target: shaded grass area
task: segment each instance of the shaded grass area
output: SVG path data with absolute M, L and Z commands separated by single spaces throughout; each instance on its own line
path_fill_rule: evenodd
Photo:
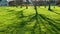
M 55 8 L 54 9 L 52 5 L 52 9 L 51 7 L 52 11 L 49 11 L 47 8 L 49 7 L 45 8 L 43 6 L 39 7 L 37 7 L 38 9 L 37 8 L 38 14 L 35 14 L 35 11 L 33 6 L 29 6 L 29 8 L 27 10 L 25 7 L 21 8 L 17 7 L 18 8 L 14 7 L 0 7 L 0 34 L 60 34 L 60 14 L 59 16 L 60 12 L 60 7 L 55 6 L 57 7 Z

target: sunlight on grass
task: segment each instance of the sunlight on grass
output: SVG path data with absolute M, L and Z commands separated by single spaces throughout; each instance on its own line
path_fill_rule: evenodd
M 4 6 L 0 7 L 0 34 L 31 34 L 33 27 L 35 25 L 36 22 L 36 19 L 35 18 L 31 19 L 32 21 L 29 21 L 29 19 L 35 15 L 35 11 L 33 6 L 29 6 L 29 8 L 27 9 L 24 7 L 23 8 L 20 8 L 20 7 L 7 7 L 6 6 L 4 7 Z M 52 33 L 55 34 L 57 32 L 59 33 L 60 31 L 58 29 L 60 28 L 60 7 L 58 7 L 56 6 L 56 8 L 53 8 L 53 5 L 52 8 L 51 8 L 53 11 L 49 11 L 47 6 L 47 8 L 44 8 L 44 6 L 41 6 L 41 7 L 37 7 L 38 14 L 44 15 L 43 16 L 38 17 L 38 20 L 40 24 L 37 25 L 37 27 L 35 28 L 35 32 L 36 34 L 39 34 L 39 28 L 38 25 L 40 25 L 41 31 L 42 34 L 47 33 L 47 34 L 52 34 Z M 58 27 L 58 29 L 56 29 L 56 26 Z M 51 24 L 52 22 L 54 25 Z M 43 21 L 40 21 L 40 19 Z M 56 25 L 55 27 L 54 25 Z M 49 30 L 51 30 L 50 32 Z M 32 15 L 30 16 L 30 15 Z M 40 17 L 42 17 L 40 18 Z M 52 20 L 54 20 L 52 21 Z M 43 32 L 45 32 L 43 33 Z M 51 32 L 53 32 L 51 33 Z M 44 18 L 45 17 L 45 18 Z M 44 18 L 44 19 L 43 18 Z M 56 22 L 56 23 L 55 22 Z M 49 24 L 50 23 L 50 24 Z M 22 24 L 22 25 L 21 24 Z M 55 30 L 54 30 L 55 29 Z

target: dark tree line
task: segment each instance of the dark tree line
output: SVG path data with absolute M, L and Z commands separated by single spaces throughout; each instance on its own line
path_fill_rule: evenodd
M 37 5 L 38 6 L 41 7 L 39 6 L 44 5 L 46 9 L 47 3 L 48 5 L 48 10 L 52 11 L 51 10 L 51 3 L 54 2 L 54 7 L 55 9 L 56 1 L 54 0 L 45 1 L 47 0 L 44 1 L 40 0 L 39 1 L 35 0 L 34 1 L 32 0 L 30 1 L 34 3 L 31 4 L 34 4 L 35 10 Z M 16 4 L 17 6 L 20 5 L 22 9 L 22 7 L 24 2 L 22 1 L 24 0 L 16 0 Z M 25 6 L 26 4 L 26 9 L 28 9 L 29 1 L 30 0 L 26 0 Z

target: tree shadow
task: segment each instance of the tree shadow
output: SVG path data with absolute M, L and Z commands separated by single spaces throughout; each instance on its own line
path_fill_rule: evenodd
M 56 11 L 51 10 L 51 12 L 55 13 L 59 15 L 60 15 L 60 13 L 54 12 Z
M 60 14 L 60 13 L 58 13 L 51 9 L 51 10 L 48 11 L 58 14 L 59 16 Z M 41 9 L 43 9 L 42 7 Z M 45 9 L 44 8 L 44 10 L 45 10 Z
M 39 23 L 38 16 L 39 18 L 38 14 L 33 17 L 36 22 L 35 23 L 32 29 L 32 30 L 31 34 L 35 34 L 36 33 L 35 30 L 38 26 L 39 33 L 40 34 L 41 34 L 40 22 Z M 40 25 L 38 25 L 38 24 L 39 24 Z
M 55 26 L 57 25 L 53 23 L 58 23 L 53 20 L 49 18 L 48 18 L 45 16 L 41 14 L 38 14 L 34 16 L 33 15 L 32 20 L 34 17 L 34 20 L 36 20 L 35 26 L 34 24 L 32 31 L 32 34 L 35 34 L 35 30 L 36 26 L 42 22 L 42 23 L 47 29 L 48 31 L 49 29 L 50 33 L 53 33 L 53 31 L 59 34 L 59 32 L 58 32 L 60 28 L 57 26 Z M 41 19 L 45 20 L 46 21 L 47 21 L 50 26 L 54 26 L 51 28 L 46 27 L 46 26 L 42 20 Z M 40 34 L 42 34 L 40 24 L 39 26 Z M 39 22 L 38 18 L 39 20 L 39 17 L 41 22 Z M 46 32 L 43 33 L 46 34 Z
M 22 20 L 20 23 L 19 26 L 18 26 L 19 28 L 24 28 L 25 25 L 26 25 L 28 22 L 32 22 L 34 20 L 34 17 L 33 16 L 34 16 L 34 14 L 26 16 L 24 15 L 24 12 L 23 12 L 26 9 L 22 10 L 17 13 L 18 19 L 21 19 Z M 33 19 L 32 19 L 33 18 Z
M 55 22 L 55 21 L 51 19 L 46 17 L 47 16 L 41 15 L 39 16 L 46 21 L 47 21 L 50 26 L 53 26 L 51 29 L 57 33 L 59 34 L 59 32 L 58 32 L 60 29 L 56 24 L 53 24 L 58 22 Z M 44 24 L 43 21 L 42 24 Z M 44 26 L 46 27 L 45 24 Z M 49 31 L 50 31 L 50 30 L 49 29 Z M 53 32 L 52 31 L 52 33 L 53 33 Z
M 58 26 L 56 26 L 56 24 L 53 23 L 58 23 L 51 19 L 46 17 L 45 15 L 39 14 L 37 13 L 37 10 L 36 10 L 36 14 L 31 14 L 31 15 L 27 16 L 24 15 L 24 12 L 23 12 L 25 9 L 24 9 L 16 13 L 17 16 L 17 19 L 21 20 L 21 22 L 18 23 L 17 26 L 11 25 L 6 28 L 9 28 L 9 27 L 20 28 L 24 29 L 26 24 L 33 21 L 36 21 L 33 27 L 32 27 L 32 29 L 31 29 L 31 34 L 36 34 L 36 32 L 35 29 L 38 27 L 38 30 L 39 30 L 39 34 L 42 34 L 41 26 L 40 25 L 42 23 L 46 28 L 48 31 L 50 31 L 50 33 L 53 33 L 54 34 L 54 33 L 51 31 L 58 32 L 60 29 Z M 53 27 L 49 28 L 46 26 L 45 22 L 42 21 L 42 18 L 44 20 L 47 21 L 48 25 L 53 26 Z M 14 10 L 11 10 L 9 11 L 10 12 L 10 11 L 14 11 Z M 43 33 L 46 34 L 46 32 Z M 59 34 L 59 33 L 56 33 Z M 39 20 L 41 20 L 39 21 Z M 13 33 L 13 31 L 12 32 Z M 35 8 L 36 9 L 36 8 Z M 24 30 L 23 30 L 24 31 Z M 58 30 L 58 31 L 57 30 Z M 3 32 L 3 31 L 2 31 Z M 23 32 L 22 33 L 23 33 Z M 25 33 L 25 32 L 24 32 Z
M 22 10 L 16 14 L 20 14 L 18 15 L 19 17 L 18 19 L 21 19 L 22 20 L 19 25 L 18 28 L 24 28 L 24 27 L 28 22 L 31 22 L 33 21 L 36 20 L 36 22 L 35 25 L 33 26 L 32 32 L 30 33 L 35 34 L 35 30 L 37 25 L 39 24 L 39 21 L 38 21 L 38 13 L 27 16 L 24 16 L 24 14 L 23 14 L 23 10 Z M 23 19 L 24 18 L 28 17 L 28 19 L 25 21 L 25 19 Z M 40 25 L 38 26 L 40 30 Z M 37 10 L 36 10 L 37 11 Z M 20 16 L 19 15 L 20 15 Z M 22 19 L 21 18 L 22 18 Z

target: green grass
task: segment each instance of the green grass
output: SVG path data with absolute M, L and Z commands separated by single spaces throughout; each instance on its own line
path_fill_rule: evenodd
M 21 8 L 17 7 L 18 8 L 14 7 L 6 7 L 2 6 L 1 8 L 0 6 L 0 34 L 60 34 L 60 7 L 55 6 L 57 7 L 55 9 L 53 6 L 51 7 L 52 11 L 49 11 L 47 6 L 47 8 L 44 8 L 44 6 L 38 7 L 37 8 L 38 14 L 37 18 L 35 15 L 35 11 L 33 6 L 29 6 L 29 8 L 27 10 L 25 7 Z M 35 26 L 35 24 L 36 24 L 36 25 Z

